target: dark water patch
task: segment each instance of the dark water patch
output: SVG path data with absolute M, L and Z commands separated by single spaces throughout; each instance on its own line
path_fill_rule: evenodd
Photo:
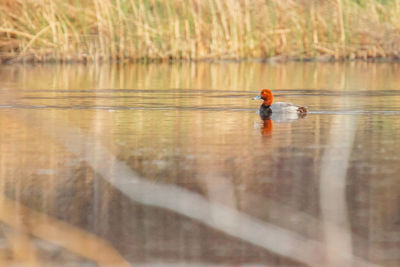
M 72 105 L 68 106 L 48 105 L 0 105 L 0 108 L 7 109 L 67 109 L 65 110 L 72 109 L 89 109 L 112 110 L 187 110 L 210 111 L 256 111 L 256 109 L 237 107 L 191 107 L 173 106 L 169 106 L 155 107 L 157 106 L 149 107 L 143 107 L 121 106 L 81 106 L 77 105 L 73 106 Z
M 0 105 L 0 109 L 59 109 L 72 110 L 77 109 L 86 110 L 84 109 L 93 110 L 97 110 L 95 109 L 104 110 L 182 110 L 205 111 L 254 111 L 254 112 L 258 111 L 258 108 L 235 107 L 215 107 L 177 106 L 167 106 L 169 105 L 162 106 L 158 103 L 140 103 L 144 106 L 103 106 L 95 105 L 97 106 L 83 105 L 65 105 L 67 106 L 59 105 Z M 400 110 L 310 110 L 306 113 L 313 115 L 383 115 L 396 116 L 400 115 Z
M 158 93 L 162 94 L 167 93 L 247 93 L 251 92 L 255 93 L 259 91 L 230 90 L 208 89 L 170 89 L 166 88 L 154 89 L 95 89 L 97 88 L 89 89 L 8 89 L 2 88 L 0 91 L 6 92 L 10 91 L 15 92 L 15 91 L 20 92 L 43 93 L 103 93 Z
M 275 95 L 278 95 L 282 97 L 287 96 L 295 97 L 302 96 L 363 96 L 367 97 L 376 96 L 400 96 L 400 90 L 366 90 L 358 88 L 353 89 L 340 90 L 326 89 L 328 90 L 321 89 L 303 90 L 305 89 L 282 90 L 275 90 Z
M 312 110 L 308 112 L 308 114 L 312 114 L 319 115 L 317 114 L 326 115 L 400 115 L 400 110 L 375 110 L 371 111 L 365 110 Z
M 27 93 L 34 94 L 38 93 L 75 94 L 81 93 L 90 95 L 70 96 L 65 96 L 65 98 L 90 98 L 92 94 L 97 98 L 105 97 L 124 98 L 130 98 L 134 97 L 125 94 L 138 94 L 155 95 L 154 98 L 168 98 L 199 97 L 224 98 L 251 98 L 258 94 L 260 90 L 229 90 L 207 89 L 73 89 L 69 90 L 63 89 L 31 89 L 3 89 L 0 89 L 0 93 Z M 331 89 L 277 89 L 273 90 L 274 95 L 281 98 L 290 97 L 319 97 L 317 96 L 326 97 L 332 96 L 349 97 L 377 97 L 400 96 L 400 90 L 366 90 L 358 88 L 341 90 Z M 123 94 L 120 96 L 111 96 L 97 95 L 100 94 Z M 31 99 L 35 99 L 35 96 L 23 96 L 24 98 Z M 51 96 L 56 99 L 64 99 L 60 96 Z M 143 98 L 148 98 L 152 96 L 139 96 Z
M 90 95 L 68 96 L 54 96 L 48 97 L 32 96 L 20 97 L 20 99 L 44 100 L 57 100 L 76 99 L 159 99 L 161 98 L 160 97 L 152 96 L 128 96 L 130 95 L 118 96 L 109 95 L 105 96 L 103 95 L 99 95 L 95 94 L 97 95 Z M 195 96 L 187 95 L 176 95 L 178 96 L 170 97 L 164 97 L 166 96 L 161 97 L 163 100 L 168 99 L 176 99 L 191 98 Z

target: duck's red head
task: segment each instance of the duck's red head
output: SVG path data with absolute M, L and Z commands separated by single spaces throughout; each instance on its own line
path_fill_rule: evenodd
M 272 104 L 273 100 L 273 95 L 271 91 L 272 90 L 266 89 L 262 89 L 259 95 L 253 99 L 262 99 L 264 100 L 263 104 L 266 106 L 270 106 Z

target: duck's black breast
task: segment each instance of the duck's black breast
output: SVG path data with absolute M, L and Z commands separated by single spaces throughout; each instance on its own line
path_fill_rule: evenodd
M 267 105 L 262 104 L 259 109 L 259 114 L 261 118 L 262 119 L 264 120 L 270 117 L 272 113 L 272 108 L 271 110 L 270 106 L 265 106 Z

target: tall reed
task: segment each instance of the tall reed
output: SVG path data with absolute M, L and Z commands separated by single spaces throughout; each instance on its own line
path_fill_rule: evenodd
M 400 49 L 400 0 L 216 0 L 32 0 L 0 0 L 0 58 L 3 62 L 32 61 L 90 62 L 109 61 L 188 59 L 192 60 L 218 59 L 271 58 L 275 59 L 348 58 L 398 58 Z

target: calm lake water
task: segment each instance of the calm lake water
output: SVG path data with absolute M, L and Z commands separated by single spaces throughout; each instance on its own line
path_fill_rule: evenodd
M 125 66 L 109 65 L 87 66 L 80 65 L 0 66 L 0 264 L 24 266 L 215 266 L 259 265 L 264 266 L 400 266 L 400 63 L 360 63 L 294 63 L 271 65 L 256 63 L 139 64 Z M 271 88 L 275 94 L 275 100 L 307 105 L 310 112 L 304 119 L 276 118 L 262 122 L 257 113 L 260 102 L 251 100 L 263 88 Z

